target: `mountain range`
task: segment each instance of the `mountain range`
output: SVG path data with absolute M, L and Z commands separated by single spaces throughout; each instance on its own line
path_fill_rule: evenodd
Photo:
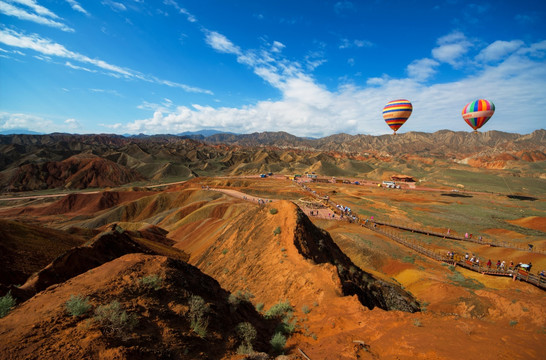
M 484 169 L 510 170 L 521 177 L 544 178 L 544 161 L 546 157 L 546 130 L 537 130 L 530 134 L 523 135 L 494 131 L 479 133 L 456 132 L 446 130 L 433 133 L 410 132 L 405 134 L 376 136 L 339 134 L 317 139 L 302 138 L 283 132 L 269 132 L 239 135 L 235 134 L 218 133 L 207 136 L 199 135 L 182 136 L 162 135 L 129 137 L 106 134 L 76 135 L 60 133 L 44 135 L 0 135 L 0 188 L 6 191 L 22 191 L 53 188 L 81 189 L 91 187 L 119 186 L 123 184 L 148 181 L 164 182 L 218 174 L 235 175 L 254 175 L 271 172 L 278 174 L 313 173 L 330 177 L 360 177 L 381 180 L 400 172 L 421 179 L 441 168 L 469 170 Z

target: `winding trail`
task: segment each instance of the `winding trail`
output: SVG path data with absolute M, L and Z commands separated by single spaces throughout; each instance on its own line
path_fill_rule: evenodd
M 385 223 L 377 221 L 367 221 L 363 222 L 358 217 L 355 223 L 346 216 L 342 218 L 336 204 L 328 198 L 321 196 L 304 185 L 299 184 L 305 190 L 326 203 L 333 208 L 311 209 L 301 209 L 310 217 L 309 211 L 317 211 L 317 215 L 312 216 L 335 221 L 347 221 L 352 222 L 356 225 L 381 234 L 402 245 L 411 249 L 433 260 L 465 268 L 472 271 L 478 272 L 484 275 L 495 276 L 504 276 L 526 282 L 542 289 L 546 291 L 546 277 L 533 274 L 522 269 L 508 269 L 498 270 L 486 267 L 466 260 L 461 256 L 449 257 L 445 254 L 430 249 L 423 245 L 424 243 L 414 240 L 405 239 L 385 230 L 386 227 L 395 227 L 404 230 L 413 230 L 431 236 L 437 236 L 454 240 L 464 240 L 464 238 L 453 236 L 446 237 L 445 234 L 439 234 L 423 229 L 414 229 Z M 225 194 L 236 198 L 258 203 L 261 200 L 267 202 L 273 202 L 279 200 L 272 200 L 255 197 L 236 190 L 217 188 L 206 188 L 205 190 L 221 192 Z M 338 214 L 331 218 L 330 214 Z

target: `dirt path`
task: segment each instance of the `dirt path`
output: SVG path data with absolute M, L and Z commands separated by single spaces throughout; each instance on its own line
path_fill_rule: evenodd
M 10 197 L 2 198 L 0 195 L 0 201 L 11 201 L 22 200 L 39 199 L 59 197 L 63 197 L 72 194 L 96 194 L 101 192 L 105 190 L 103 189 L 99 190 L 93 191 L 67 192 L 63 192 L 55 194 L 41 195 L 34 195 L 18 197 Z M 185 183 L 186 180 L 182 181 L 168 183 L 152 185 L 146 185 L 141 187 L 151 188 L 155 188 L 159 187 L 175 185 Z
M 265 203 L 273 202 L 278 200 L 252 196 L 239 191 L 230 189 L 212 188 L 206 188 L 207 190 L 221 192 L 233 197 L 240 199 L 245 200 L 252 202 L 259 203 L 263 201 Z
M 208 188 L 208 190 L 220 192 L 224 193 L 229 196 L 248 201 L 256 203 L 263 201 L 267 203 L 279 201 L 280 200 L 273 199 L 261 198 L 246 194 L 237 190 L 216 188 Z M 334 214 L 332 210 L 328 208 L 316 209 L 304 206 L 299 206 L 302 211 L 309 217 L 324 219 L 335 220 L 341 220 L 339 215 Z M 334 215 L 334 217 L 331 216 Z

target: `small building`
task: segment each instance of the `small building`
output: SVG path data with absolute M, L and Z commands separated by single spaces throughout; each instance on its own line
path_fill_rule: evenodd
M 315 181 L 313 182 L 324 183 L 330 183 L 330 180 L 326 178 L 317 178 L 313 180 Z
M 413 177 L 404 175 L 393 175 L 392 177 L 391 175 L 391 180 L 397 182 L 404 182 L 409 183 L 407 182 L 415 183 L 416 181 Z

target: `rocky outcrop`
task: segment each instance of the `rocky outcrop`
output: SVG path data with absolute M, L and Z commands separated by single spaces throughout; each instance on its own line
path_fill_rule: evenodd
M 370 309 L 377 307 L 386 310 L 399 310 L 413 313 L 420 311 L 420 306 L 413 296 L 405 291 L 399 286 L 378 279 L 357 267 L 341 250 L 334 242 L 328 232 L 316 227 L 298 207 L 296 230 L 294 236 L 294 244 L 302 256 L 313 261 L 318 264 L 329 263 L 336 266 L 344 295 L 357 295 L 360 302 Z

